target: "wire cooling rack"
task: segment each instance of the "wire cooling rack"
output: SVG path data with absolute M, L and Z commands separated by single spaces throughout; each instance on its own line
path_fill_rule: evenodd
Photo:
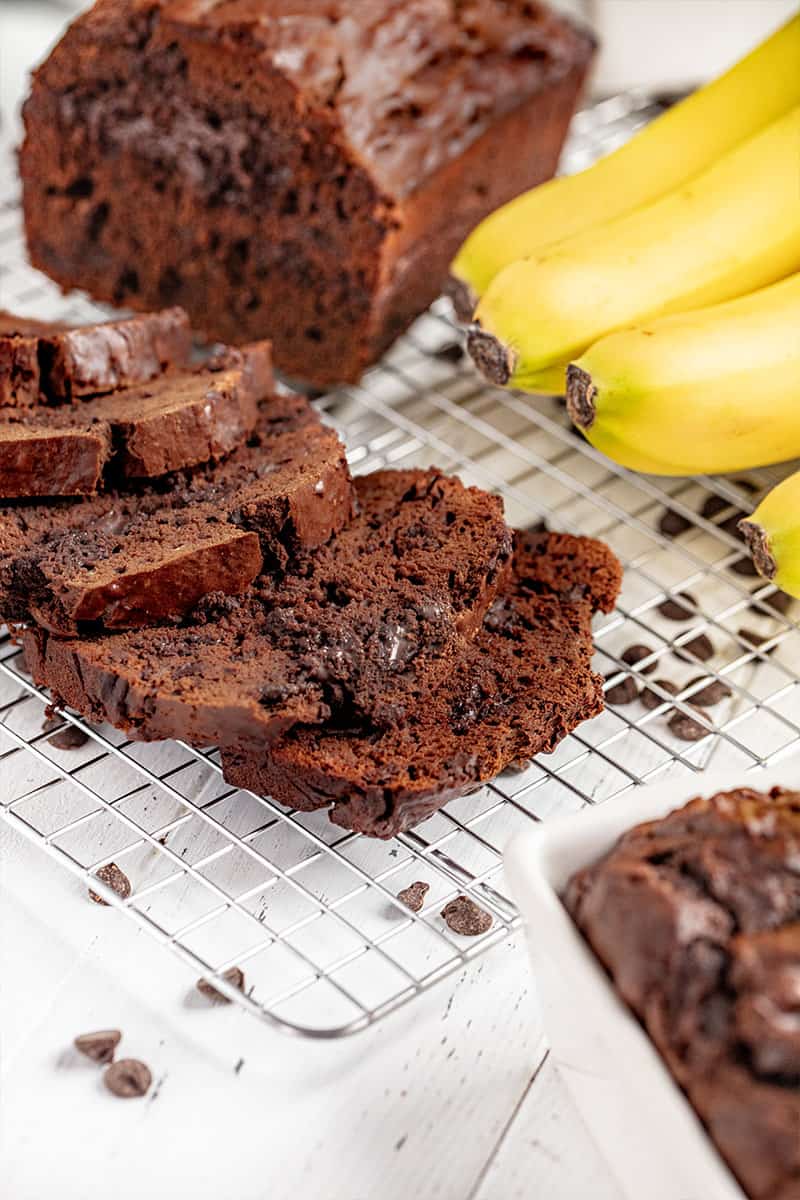
M 715 758 L 740 769 L 775 760 L 797 748 L 800 639 L 792 610 L 785 611 L 773 588 L 748 575 L 734 523 L 786 469 L 752 470 L 734 478 L 660 479 L 633 475 L 604 459 L 573 432 L 559 402 L 503 392 L 484 385 L 464 357 L 444 301 L 423 318 L 362 381 L 316 402 L 345 438 L 353 471 L 434 463 L 504 497 L 509 522 L 525 527 L 538 523 L 606 539 L 626 567 L 619 608 L 596 624 L 597 668 L 608 676 L 609 701 L 629 674 L 656 705 L 609 703 L 606 712 L 565 739 L 555 752 L 446 807 L 422 825 L 388 843 L 341 831 L 321 813 L 301 814 L 225 785 L 214 750 L 198 753 L 179 743 L 136 744 L 109 727 L 92 728 L 68 712 L 57 720 L 91 735 L 78 749 L 58 749 L 43 722 L 47 696 L 34 687 L 8 637 L 0 645 L 0 752 L 5 774 L 0 814 L 153 935 L 250 1013 L 287 1031 L 324 1038 L 353 1033 L 409 1001 L 510 933 L 518 919 L 503 879 L 501 852 L 510 835 L 527 824 L 609 799 L 663 772 L 694 772 Z M 64 297 L 25 263 L 13 171 L 6 170 L 7 193 L 0 192 L 0 300 L 5 308 L 80 321 L 99 311 L 82 296 Z M 566 158 L 567 169 L 578 170 L 625 138 L 659 106 L 629 95 L 607 101 L 576 116 Z M 439 915 L 446 901 L 467 893 L 494 917 L 490 931 L 470 940 L 453 933 Z M 123 901 L 92 877 L 111 861 L 131 880 L 132 894 Z M 704 727 L 708 735 L 695 743 L 680 739 L 669 722 L 676 709 Z M 396 896 L 414 880 L 429 884 L 424 908 L 413 914 Z M 698 709 L 691 699 L 711 678 L 721 683 L 726 696 L 713 707 Z M 680 594 L 685 620 L 671 620 L 661 611 L 665 601 Z M 621 657 L 631 644 L 645 644 L 649 653 L 631 669 Z M 232 965 L 245 971 L 244 993 L 222 977 Z M 677 699 L 657 681 L 679 686 Z

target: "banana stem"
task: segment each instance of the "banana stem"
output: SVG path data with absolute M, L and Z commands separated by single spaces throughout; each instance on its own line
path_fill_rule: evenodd
M 774 579 L 777 573 L 777 564 L 770 548 L 768 536 L 765 529 L 760 525 L 750 520 L 744 519 L 738 523 L 738 527 L 743 536 L 749 552 L 760 575 L 769 580 Z
M 517 356 L 514 351 L 492 334 L 482 329 L 479 324 L 471 324 L 467 334 L 467 349 L 476 366 L 489 381 L 499 386 L 505 386 L 509 381 L 515 369 Z
M 567 369 L 566 398 L 567 408 L 570 418 L 576 426 L 583 430 L 591 428 L 596 416 L 595 398 L 597 391 L 590 374 L 574 364 L 570 364 Z
M 470 322 L 478 302 L 478 296 L 466 282 L 454 275 L 450 275 L 445 286 L 445 294 L 450 298 L 459 321 L 466 324 Z

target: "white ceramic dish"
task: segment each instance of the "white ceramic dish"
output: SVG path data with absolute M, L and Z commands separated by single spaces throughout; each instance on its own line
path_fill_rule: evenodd
M 505 852 L 509 882 L 525 922 L 530 953 L 553 1057 L 587 1126 L 628 1200 L 747 1200 L 646 1035 L 616 995 L 601 967 L 578 933 L 559 898 L 569 876 L 607 851 L 621 834 L 639 822 L 661 817 L 694 797 L 745 784 L 759 789 L 779 785 L 800 789 L 800 759 L 782 766 L 736 773 L 714 770 L 648 786 L 596 808 L 546 823 L 513 839 Z

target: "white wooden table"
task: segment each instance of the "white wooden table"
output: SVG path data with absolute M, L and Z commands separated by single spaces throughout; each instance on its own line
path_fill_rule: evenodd
M 502 1200 L 543 1195 L 552 1200 L 615 1200 L 618 1194 L 548 1061 L 521 938 L 497 947 L 467 970 L 364 1034 L 336 1042 L 309 1042 L 276 1034 L 233 1007 L 200 1006 L 191 1002 L 193 980 L 182 965 L 117 912 L 88 903 L 83 887 L 37 849 L 0 824 L 0 1036 L 2 1040 L 2 1088 L 0 1092 L 0 1170 L 4 1195 L 15 1200 L 40 1200 L 57 1189 L 60 1200 L 229 1197 L 234 1200 L 282 1200 L 300 1196 L 323 1200 L 434 1200 Z M 65 18 L 57 4 L 0 0 L 0 78 L 4 122 L 10 120 L 24 90 L 28 67 L 42 56 Z M 156 1081 L 147 1099 L 122 1103 L 105 1092 L 98 1069 L 70 1048 L 76 1033 L 111 1026 L 124 1031 L 121 1053 L 146 1060 Z

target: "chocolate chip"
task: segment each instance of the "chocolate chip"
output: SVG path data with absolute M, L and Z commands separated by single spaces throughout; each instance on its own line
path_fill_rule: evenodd
M 117 1097 L 126 1098 L 143 1097 L 148 1091 L 152 1082 L 152 1076 L 150 1070 L 143 1062 L 133 1059 L 121 1059 L 111 1064 L 104 1073 L 104 1082 L 109 1091 Z
M 787 594 L 779 590 L 778 589 L 766 596 L 760 597 L 758 603 L 754 603 L 749 606 L 750 610 L 759 615 L 768 615 L 763 612 L 762 605 L 765 605 L 780 615 L 785 615 L 791 606 L 794 598 Z
M 77 1036 L 74 1040 L 74 1044 L 77 1050 L 88 1057 L 93 1061 L 100 1064 L 106 1064 L 112 1062 L 116 1048 L 121 1039 L 121 1032 L 117 1030 L 104 1030 Z
M 640 699 L 645 708 L 649 710 L 653 710 L 657 708 L 665 702 L 665 698 L 650 688 L 646 688 L 641 691 Z M 659 686 L 662 690 L 673 696 L 677 694 L 679 690 L 678 686 L 668 679 L 655 679 L 654 684 Z
M 639 690 L 635 681 L 631 676 L 625 675 L 620 682 L 608 689 L 605 693 L 605 700 L 609 703 L 615 705 L 622 705 L 630 703 L 637 698 Z M 616 673 L 613 673 L 606 677 L 607 680 L 616 677 Z
M 696 692 L 692 693 L 689 699 L 693 706 L 704 707 L 711 707 L 732 695 L 731 688 L 720 679 L 711 678 L 706 682 L 706 686 Z M 698 683 L 703 682 L 707 677 L 699 676 L 690 681 L 687 687 L 691 687 Z
M 196 984 L 197 990 L 206 997 L 217 1003 L 230 1003 L 229 998 L 218 990 L 212 983 L 204 978 L 200 978 Z M 243 971 L 235 965 L 223 972 L 221 977 L 231 984 L 240 991 L 244 992 L 245 979 Z
M 627 665 L 634 666 L 646 658 L 650 657 L 653 653 L 650 647 L 643 644 L 633 644 L 622 653 L 621 658 Z M 657 664 L 654 660 L 652 663 L 640 668 L 640 673 L 646 675 L 652 674 L 656 670 Z
M 674 654 L 683 662 L 706 661 L 714 656 L 714 647 L 709 637 L 705 634 L 700 634 L 679 647 L 674 648 Z
M 711 520 L 721 512 L 731 507 L 731 502 L 726 500 L 722 497 L 715 494 L 708 494 L 700 509 L 700 516 L 707 520 Z
M 681 514 L 671 509 L 666 508 L 659 519 L 658 526 L 659 530 L 664 536 L 672 538 L 676 537 L 692 527 L 692 521 Z
M 439 360 L 455 364 L 461 361 L 464 356 L 464 348 L 459 342 L 451 342 L 445 344 L 438 348 L 433 352 L 433 357 Z
M 711 731 L 687 714 L 675 708 L 668 722 L 669 728 L 674 735 L 684 741 L 698 741 L 708 736 Z
M 729 564 L 729 569 L 736 574 L 745 577 L 756 577 L 758 573 L 757 569 L 752 559 L 748 556 L 741 556 Z
M 454 932 L 463 936 L 476 936 L 488 931 L 493 922 L 492 916 L 468 897 L 461 895 L 449 902 L 441 912 L 442 916 L 450 929 Z
M 429 890 L 430 884 L 420 881 L 415 881 L 406 888 L 401 890 L 398 894 L 397 898 L 410 909 L 415 912 L 419 912 L 423 908 L 425 896 Z
M 697 603 L 695 599 L 690 593 L 680 592 L 675 595 L 664 600 L 658 607 L 658 612 L 667 619 L 678 622 L 690 620 L 695 614 Z M 687 603 L 692 607 L 686 607 Z
M 80 748 L 86 744 L 89 740 L 89 735 L 75 725 L 68 723 L 65 727 L 52 735 L 48 740 L 48 744 L 59 750 L 68 750 Z
M 131 891 L 131 884 L 126 875 L 112 862 L 101 867 L 94 876 L 112 890 L 123 899 L 129 898 Z M 95 903 L 106 906 L 108 902 L 90 888 L 89 896 Z
M 743 641 L 747 643 L 757 650 L 765 643 L 770 640 L 768 636 L 762 635 L 750 629 L 742 627 L 737 630 L 737 636 Z M 764 652 L 766 654 L 772 654 L 777 647 L 774 645 Z

